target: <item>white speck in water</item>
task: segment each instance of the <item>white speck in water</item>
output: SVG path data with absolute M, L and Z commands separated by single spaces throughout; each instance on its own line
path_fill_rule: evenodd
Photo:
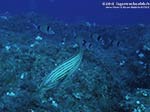
M 15 96 L 17 95 L 13 92 L 7 92 L 6 95 L 11 96 Z
M 80 93 L 73 93 L 73 96 L 78 99 L 81 99 L 83 95 L 83 94 L 79 92 Z
M 60 43 L 63 45 L 65 45 L 65 42 Z
M 139 64 L 143 65 L 145 63 L 142 61 L 138 61 Z
M 147 93 L 143 93 L 142 92 L 143 96 L 147 97 L 149 95 Z
M 125 60 L 123 60 L 118 64 L 121 66 L 123 66 L 125 64 Z
M 145 57 L 144 56 L 144 55 L 145 54 L 141 53 L 137 55 L 141 58 Z
M 139 102 L 137 99 L 136 104 L 140 104 L 140 100 Z
M 32 44 L 31 43 L 30 47 L 34 47 L 36 45 Z
M 56 100 L 55 102 L 53 99 L 52 104 L 54 107 L 58 107 L 58 103 L 57 105 Z
M 42 37 L 38 35 L 35 39 L 36 40 L 43 40 L 43 38 Z
M 23 75 L 22 73 L 20 78 L 23 79 L 24 79 L 24 73 Z
M 8 52 L 10 50 L 11 46 L 5 46 L 5 48 Z
M 127 100 L 131 99 L 130 98 L 129 95 L 126 95 L 125 98 Z
M 56 101 L 55 102 L 51 96 L 49 99 L 49 100 L 52 104 L 54 107 L 58 107 L 58 105 Z
M 77 48 L 78 46 L 78 44 L 74 44 L 73 47 L 73 48 Z
M 31 111 L 31 112 L 35 112 L 32 108 Z
M 27 72 L 23 73 L 21 73 L 20 79 L 24 79 L 24 78 L 27 74 Z

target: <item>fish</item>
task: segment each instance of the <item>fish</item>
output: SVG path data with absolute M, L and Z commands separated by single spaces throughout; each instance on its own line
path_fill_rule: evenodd
M 58 83 L 61 83 L 62 80 L 68 78 L 66 77 L 71 77 L 71 76 L 78 68 L 81 63 L 83 56 L 83 50 L 84 49 L 80 48 L 78 54 L 77 54 L 64 62 L 58 66 L 53 70 L 48 75 L 44 77 L 42 82 L 41 83 L 39 87 L 40 93 L 43 94 L 48 90 L 53 88 L 57 86 Z
M 54 35 L 55 33 L 55 32 L 50 25 L 46 24 L 36 25 L 37 24 L 32 24 L 34 27 L 36 29 L 42 33 L 49 35 Z
M 56 33 L 54 31 L 51 26 L 50 28 L 50 25 L 46 24 L 45 24 L 41 25 L 39 25 L 38 28 L 38 30 L 46 34 L 52 35 Z
M 121 44 L 121 41 L 116 39 L 111 38 L 102 36 L 100 34 L 96 36 L 92 36 L 95 34 L 91 34 L 89 37 L 82 40 L 82 46 L 86 49 L 91 50 L 95 50 L 96 48 L 100 48 L 107 49 L 111 47 L 115 47 L 119 48 Z

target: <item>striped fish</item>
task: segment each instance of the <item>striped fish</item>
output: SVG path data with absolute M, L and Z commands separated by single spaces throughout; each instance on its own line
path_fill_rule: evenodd
M 76 71 L 80 64 L 82 59 L 83 53 L 83 49 L 82 51 L 81 47 L 79 53 L 75 56 L 69 59 L 54 69 L 49 75 L 45 76 L 45 77 L 39 87 L 39 88 L 42 92 L 46 92 L 45 91 L 54 87 L 59 83 L 63 80 L 61 79 L 63 79 L 70 76 L 75 72 L 73 71 Z

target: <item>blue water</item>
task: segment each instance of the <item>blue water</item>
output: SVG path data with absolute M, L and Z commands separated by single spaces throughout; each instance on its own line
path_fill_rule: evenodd
M 48 15 L 65 21 L 70 22 L 74 22 L 87 21 L 94 22 L 100 24 L 132 24 L 145 23 L 145 24 L 149 23 L 150 15 L 150 10 L 148 9 L 106 9 L 102 7 L 101 3 L 104 2 L 109 2 L 106 0 L 43 0 L 20 0 L 22 1 L 16 0 L 11 1 L 9 0 L 4 0 L 0 2 L 0 13 L 9 12 L 13 14 L 23 13 L 27 12 L 32 11 L 45 15 Z M 148 0 L 113 0 L 112 2 L 118 1 L 123 2 L 133 2 L 131 1 L 138 2 L 143 2 Z

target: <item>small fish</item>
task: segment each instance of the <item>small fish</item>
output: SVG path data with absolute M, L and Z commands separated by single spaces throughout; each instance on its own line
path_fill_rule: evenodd
M 110 48 L 111 47 L 118 47 L 119 49 L 121 42 L 120 40 L 119 42 L 119 40 L 107 37 L 104 37 L 100 35 L 96 34 L 91 34 L 90 37 L 83 40 L 82 44 L 86 49 L 93 50 L 91 49 L 95 50 L 97 48 L 101 48 L 99 47 L 106 49 Z
M 59 83 L 65 78 L 66 80 L 66 77 L 70 77 L 74 72 L 75 71 L 76 71 L 80 64 L 82 59 L 83 53 L 83 51 L 81 47 L 80 50 L 78 54 L 71 58 L 66 61 L 54 69 L 51 73 L 46 76 L 45 77 L 39 87 L 40 93 L 43 94 L 45 93 L 45 91 L 54 87 Z
M 33 24 L 34 27 L 41 32 L 45 34 L 52 35 L 56 34 L 55 33 L 53 29 L 51 29 L 53 28 L 49 26 L 51 25 L 45 24 L 39 25 Z
M 49 25 L 45 24 L 46 25 L 39 25 L 38 28 L 40 31 L 46 34 L 50 34 L 51 35 L 55 34 L 55 33 Z

